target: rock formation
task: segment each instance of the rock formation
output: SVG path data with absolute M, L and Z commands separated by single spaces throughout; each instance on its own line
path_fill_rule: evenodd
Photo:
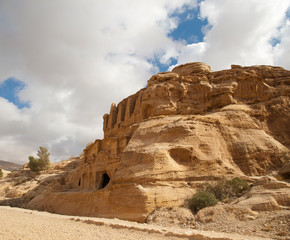
M 157 207 L 171 207 L 183 205 L 185 200 L 191 196 L 202 183 L 237 176 L 259 176 L 280 168 L 287 160 L 284 156 L 289 152 L 290 140 L 290 85 L 290 72 L 280 67 L 264 66 L 243 67 L 234 65 L 228 70 L 212 72 L 209 66 L 203 63 L 190 63 L 175 67 L 171 72 L 159 73 L 151 77 L 145 88 L 123 100 L 117 105 L 113 103 L 109 114 L 105 114 L 103 123 L 104 139 L 96 141 L 85 149 L 81 165 L 73 173 L 67 183 L 58 184 L 51 190 L 34 198 L 28 203 L 29 208 L 67 214 L 106 217 L 114 217 L 142 222 Z

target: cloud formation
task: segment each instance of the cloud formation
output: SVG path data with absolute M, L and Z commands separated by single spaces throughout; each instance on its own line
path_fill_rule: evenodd
M 29 102 L 30 107 L 20 109 L 12 103 L 0 97 L 0 160 L 27 163 L 27 156 L 33 154 L 42 145 L 48 147 L 54 160 L 61 160 L 80 153 L 87 143 L 97 138 L 102 138 L 102 117 L 104 113 L 109 112 L 111 103 L 119 101 L 143 87 L 152 74 L 158 72 L 158 62 L 169 65 L 172 59 L 176 59 L 178 64 L 194 61 L 202 61 L 208 63 L 215 70 L 227 68 L 233 63 L 242 65 L 263 64 L 280 65 L 290 70 L 290 62 L 287 55 L 290 45 L 290 25 L 286 15 L 290 5 L 286 0 L 218 0 L 206 0 L 201 2 L 196 0 L 143 0 L 137 1 L 125 0 L 121 1 L 113 0 L 104 1 L 86 0 L 52 0 L 48 1 L 30 0 L 26 1 L 8 0 L 0 0 L 0 83 L 11 77 L 21 80 L 26 85 L 18 94 L 18 98 L 25 103 Z M 184 41 L 174 39 L 169 35 L 180 23 L 176 13 L 186 12 L 192 19 L 200 9 L 199 17 L 207 20 L 209 25 L 203 27 L 204 35 L 203 42 L 188 44 Z M 273 41 L 278 42 L 273 47 Z
M 176 19 L 170 18 L 170 14 L 177 11 L 181 12 L 198 6 L 196 0 L 165 0 L 119 1 L 115 0 L 101 1 L 88 0 L 80 1 L 76 0 L 48 1 L 28 0 L 30 1 L 2 0 L 0 4 L 0 83 L 11 77 L 15 77 L 25 83 L 26 87 L 18 93 L 19 99 L 30 104 L 30 108 L 19 109 L 5 99 L 0 98 L 1 111 L 0 126 L 0 159 L 11 161 L 26 162 L 28 156 L 38 149 L 41 144 L 48 147 L 54 159 L 59 160 L 74 155 L 78 155 L 89 141 L 102 137 L 102 115 L 108 111 L 112 102 L 118 102 L 128 95 L 134 93 L 146 85 L 147 78 L 159 70 L 149 60 L 158 57 L 165 63 L 175 52 L 176 43 L 166 35 L 177 26 Z
M 290 2 L 283 0 L 271 1 L 273 0 L 221 0 L 217 1 L 213 0 L 206 0 L 200 3 L 200 17 L 208 20 L 208 26 L 204 28 L 205 34 L 203 42 L 185 45 L 182 49 L 178 59 L 178 64 L 194 60 L 207 62 L 214 70 L 219 70 L 225 68 L 229 68 L 231 64 L 250 65 L 266 64 L 271 65 L 280 65 L 286 68 L 290 69 L 290 61 L 285 57 L 289 51 L 289 15 L 287 20 L 286 13 L 290 6 Z M 272 45 L 274 39 L 281 41 L 277 46 Z

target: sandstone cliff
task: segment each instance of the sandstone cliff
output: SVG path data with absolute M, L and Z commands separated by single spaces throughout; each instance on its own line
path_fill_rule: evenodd
M 113 103 L 109 114 L 104 114 L 104 139 L 96 141 L 85 149 L 81 165 L 73 172 L 68 181 L 56 184 L 54 188 L 32 199 L 28 204 L 29 208 L 67 214 L 107 217 L 114 217 L 142 222 L 157 207 L 172 207 L 182 205 L 204 181 L 213 181 L 234 176 L 260 176 L 278 169 L 287 161 L 285 157 L 289 151 L 290 141 L 290 98 L 290 72 L 280 67 L 264 66 L 243 67 L 234 65 L 228 70 L 212 72 L 207 64 L 199 63 L 189 63 L 175 68 L 170 72 L 155 74 L 148 82 L 147 87 L 123 100 L 117 105 Z

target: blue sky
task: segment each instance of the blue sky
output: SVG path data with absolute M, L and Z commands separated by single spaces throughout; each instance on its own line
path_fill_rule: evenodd
M 177 19 L 178 23 L 177 27 L 171 31 L 167 36 L 173 39 L 173 40 L 182 42 L 185 44 L 189 44 L 201 42 L 203 41 L 204 35 L 203 31 L 208 25 L 207 19 L 202 19 L 199 15 L 199 8 L 189 10 L 182 12 L 175 12 L 169 16 Z M 167 63 L 161 63 L 157 57 L 151 62 L 158 67 L 158 71 L 162 72 L 166 72 L 171 65 L 177 65 L 177 58 L 170 58 Z
M 208 24 L 207 19 L 202 19 L 199 15 L 199 10 L 200 12 L 199 6 L 198 8 L 189 10 L 181 13 L 175 13 L 170 16 L 178 18 L 179 23 L 176 29 L 169 33 L 169 37 L 171 37 L 175 40 L 179 41 L 183 41 L 187 44 L 197 43 L 198 42 L 202 42 L 204 37 L 203 28 L 205 28 Z
M 1 113 L 0 124 L 0 160 L 27 163 L 27 156 L 35 153 L 40 145 L 48 147 L 55 162 L 79 154 L 88 143 L 102 137 L 102 115 L 109 112 L 111 103 L 116 103 L 145 86 L 148 79 L 155 73 L 166 71 L 176 65 L 188 62 L 201 61 L 209 64 L 213 71 L 230 68 L 230 64 L 251 65 L 265 64 L 281 66 L 290 70 L 289 50 L 290 46 L 290 2 L 283 0 L 218 0 L 159 0 L 121 1 L 113 0 L 103 1 L 53 0 L 47 1 L 29 0 L 25 1 L 9 0 L 0 0 L 0 109 Z
M 7 79 L 0 84 L 0 97 L 1 97 L 8 100 L 8 101 L 12 103 L 20 109 L 25 108 L 23 107 L 29 108 L 29 106 L 30 106 L 28 102 L 24 102 L 19 99 L 18 94 L 19 92 L 25 88 L 26 84 L 23 82 L 12 77 Z

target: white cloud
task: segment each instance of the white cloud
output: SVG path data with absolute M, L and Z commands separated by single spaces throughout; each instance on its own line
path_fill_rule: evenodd
M 200 11 L 200 17 L 208 19 L 209 27 L 205 33 L 204 42 L 185 46 L 182 50 L 178 60 L 178 64 L 190 61 L 203 61 L 210 65 L 215 70 L 229 68 L 231 64 L 251 65 L 264 64 L 268 64 L 272 65 L 279 64 L 285 67 L 289 67 L 289 61 L 286 56 L 287 48 L 289 51 L 289 34 L 285 28 L 286 11 L 290 6 L 290 2 L 285 0 L 279 0 L 275 1 L 269 0 L 221 0 L 217 1 L 213 0 L 206 0 L 201 2 Z M 277 36 L 280 27 L 284 29 L 281 39 L 281 43 L 275 52 L 271 43 L 272 38 Z M 275 55 L 279 53 L 279 58 Z
M 201 42 L 197 43 L 189 44 L 187 45 L 182 47 L 180 51 L 180 53 L 178 57 L 178 64 L 175 65 L 177 65 L 190 62 L 200 62 L 205 61 L 203 62 L 207 63 L 204 59 L 204 55 L 206 50 L 207 44 L 204 42 Z M 174 66 L 170 67 L 173 68 L 173 67 Z
M 175 11 L 182 11 L 186 9 L 196 7 L 197 0 L 165 0 L 119 1 L 115 0 L 101 1 L 88 0 L 80 1 L 76 0 L 48 1 L 30 0 L 26 1 L 6 0 L 0 0 L 0 82 L 12 76 L 26 83 L 26 87 L 18 94 L 21 100 L 30 102 L 31 108 L 18 109 L 12 104 L 0 97 L 0 109 L 1 113 L 0 126 L 0 160 L 27 162 L 27 156 L 33 153 L 41 145 L 47 146 L 50 150 L 54 159 L 60 160 L 69 156 L 79 154 L 88 142 L 102 136 L 102 115 L 108 111 L 112 102 L 117 102 L 142 88 L 151 75 L 157 68 L 146 60 L 159 55 L 166 62 L 173 55 L 177 55 L 176 43 L 166 35 L 177 25 L 175 19 L 168 17 Z
M 286 24 L 282 27 L 279 34 L 279 38 L 281 42 L 275 46 L 274 50 L 275 60 L 275 64 L 279 66 L 283 66 L 288 69 L 290 69 L 290 61 L 289 57 L 290 45 L 290 20 L 287 20 Z

